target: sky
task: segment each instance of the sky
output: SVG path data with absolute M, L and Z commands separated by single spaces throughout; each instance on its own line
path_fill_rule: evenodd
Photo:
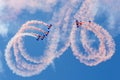
M 120 64 L 119 65 L 120 57 L 120 28 L 120 14 L 119 16 L 120 10 L 120 5 L 119 7 L 120 0 L 115 0 L 117 1 L 111 0 L 67 0 L 69 1 L 61 0 L 28 0 L 0 0 L 0 80 L 58 80 L 115 80 L 115 79 L 119 80 L 120 68 L 119 70 Z M 38 35 L 44 35 L 48 31 L 47 27 L 52 23 L 52 27 L 50 28 L 48 36 L 45 36 L 45 39 L 37 41 Z M 81 21 L 82 24 L 78 29 L 75 22 L 76 20 Z M 91 21 L 91 23 L 88 22 Z

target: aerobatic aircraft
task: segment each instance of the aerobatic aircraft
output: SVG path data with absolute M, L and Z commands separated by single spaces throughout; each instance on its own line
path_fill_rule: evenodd
M 88 22 L 91 23 L 90 19 Z
M 84 24 L 84 22 L 80 21 L 80 23 L 77 19 L 76 22 L 77 28 L 78 28 Z M 90 19 L 88 22 L 91 23 Z
M 80 20 L 79 25 L 82 26 L 83 24 L 82 20 L 81 22 Z
M 38 35 L 36 40 L 38 41 L 39 39 L 43 40 L 45 37 L 46 35 L 47 37 L 50 31 L 49 30 L 47 32 L 44 32 L 43 36 Z M 52 26 L 52 24 L 46 26 L 48 26 L 48 29 L 50 29 Z
M 45 36 L 44 34 L 41 38 L 42 41 L 45 37 Z
M 81 20 L 80 23 L 77 19 L 76 22 L 77 27 L 78 29 L 81 25 L 82 27 L 83 22 Z
M 47 36 L 49 34 L 49 30 L 48 33 L 47 31 L 45 35 Z
M 37 40 L 36 38 L 37 42 L 42 36 L 38 35 Z
M 38 35 L 38 38 L 36 39 L 38 42 L 39 39 L 43 40 L 45 37 L 45 35 L 42 36 Z
M 77 29 L 79 27 L 79 23 L 77 19 L 76 21 Z
M 48 29 L 49 29 L 53 26 L 52 25 L 53 24 L 48 25 Z

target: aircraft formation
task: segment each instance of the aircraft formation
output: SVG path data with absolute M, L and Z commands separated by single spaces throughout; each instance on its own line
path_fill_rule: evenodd
M 81 21 L 76 20 L 76 24 L 77 28 L 81 27 L 84 23 L 85 22 Z M 88 22 L 91 23 L 90 19 Z
M 82 63 L 83 63 L 88 66 L 95 66 L 102 62 L 107 60 L 111 58 L 115 51 L 115 45 L 114 41 L 108 32 L 101 26 L 100 25 L 93 22 L 97 10 L 99 10 L 97 5 L 99 5 L 99 1 L 95 0 L 84 0 L 83 3 L 84 4 L 81 4 L 81 0 L 75 0 L 73 1 L 71 0 L 62 5 L 59 10 L 55 10 L 53 13 L 54 15 L 50 17 L 53 18 L 49 21 L 53 23 L 53 24 L 52 24 L 48 24 L 42 21 L 34 20 L 28 21 L 22 25 L 20 29 L 16 34 L 15 36 L 11 38 L 6 47 L 4 56 L 5 56 L 6 63 L 11 71 L 17 75 L 24 77 L 29 77 L 40 74 L 40 73 L 48 67 L 55 59 L 60 57 L 68 48 L 71 48 L 71 50 L 74 56 Z M 42 52 L 38 52 L 42 55 L 40 56 L 35 56 L 37 57 L 31 56 L 29 55 L 24 44 L 24 40 L 23 38 L 27 36 L 34 37 L 36 41 L 45 40 L 46 37 L 50 36 L 48 40 L 46 40 L 46 43 L 49 43 L 44 46 L 46 48 L 43 50 L 43 54 Z M 93 32 L 98 39 L 94 39 L 97 40 L 99 40 L 98 47 L 98 49 L 97 49 L 91 46 L 92 42 L 88 39 L 89 35 L 87 35 L 87 31 L 89 31 Z M 45 31 L 40 28 L 33 26 L 34 24 L 46 26 L 46 30 Z M 54 23 L 56 27 L 61 26 L 63 26 L 57 29 L 55 27 L 54 30 L 52 31 L 49 31 Z M 38 34 L 35 32 L 26 32 L 29 30 L 36 31 L 41 33 L 43 34 Z M 69 22 L 73 21 L 74 25 L 69 26 Z M 77 35 L 79 28 L 81 29 L 78 34 Z M 65 33 L 59 33 L 63 31 Z M 43 47 L 39 46 L 37 47 L 41 48 Z M 35 50 L 33 54 L 37 52 Z M 70 20 L 74 18 L 74 21 L 72 20 Z M 65 35 L 66 36 L 61 36 L 61 35 Z M 83 29 L 82 30 L 81 28 L 85 28 Z M 57 30 L 59 31 L 54 31 L 55 30 Z M 71 28 L 70 29 L 70 30 L 67 29 Z M 48 33 L 51 32 L 51 34 Z M 55 22 L 58 21 L 57 23 Z M 84 48 L 84 52 L 83 50 Z
M 48 37 L 49 31 L 50 33 L 49 29 L 51 29 L 52 25 L 52 24 L 48 25 L 47 24 L 48 29 L 49 30 L 42 35 L 43 36 L 39 35 L 38 35 L 36 40 L 39 41 L 40 39 L 43 40 L 47 35 Z
M 39 41 L 40 40 L 44 40 L 45 37 L 48 36 L 48 35 L 50 31 L 49 32 L 50 28 L 51 30 L 52 24 L 48 25 L 47 24 L 48 29 L 49 30 L 42 35 L 38 35 L 36 40 Z M 76 20 L 76 24 L 77 28 L 81 27 L 84 23 L 84 22 Z M 89 21 L 87 22 L 91 23 L 91 21 Z
M 47 24 L 48 29 L 49 30 L 42 35 L 38 35 L 36 40 L 39 41 L 40 40 L 44 40 L 45 37 L 48 36 L 48 35 L 50 31 L 49 32 L 50 28 L 51 30 L 52 24 L 48 25 Z M 84 23 L 85 22 L 81 21 L 76 20 L 76 24 L 77 28 L 81 27 Z M 87 21 L 90 23 L 91 23 L 91 21 Z

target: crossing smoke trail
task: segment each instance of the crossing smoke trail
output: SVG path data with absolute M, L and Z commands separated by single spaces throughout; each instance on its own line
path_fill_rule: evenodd
M 44 56 L 36 58 L 37 57 L 32 57 L 28 55 L 26 51 L 24 49 L 23 41 L 23 37 L 29 36 L 36 37 L 39 35 L 35 33 L 29 33 L 25 31 L 28 30 L 36 30 L 45 33 L 45 31 L 33 26 L 30 25 L 35 24 L 42 24 L 46 26 L 47 26 L 47 24 L 40 21 L 34 21 L 36 20 L 29 21 L 23 25 L 19 31 L 16 34 L 9 42 L 6 48 L 5 53 L 5 58 L 8 65 L 11 70 L 18 75 L 25 77 L 35 75 L 39 73 L 47 67 L 53 61 L 54 57 L 54 56 L 58 57 L 63 54 L 64 51 L 68 48 L 70 44 L 68 34 L 71 33 L 67 30 L 70 29 L 68 25 L 69 24 L 68 22 L 70 18 L 71 13 L 73 8 L 69 7 L 72 5 L 68 4 L 64 6 L 61 8 L 59 18 L 58 18 L 57 19 L 58 21 L 60 18 L 60 22 L 56 23 L 56 14 L 53 16 L 53 20 L 52 20 L 55 24 L 58 24 L 54 26 L 56 26 L 61 25 L 62 21 L 63 20 L 64 20 L 64 24 L 61 27 L 51 28 L 51 31 L 47 39 L 48 44 L 47 46 L 47 50 L 45 50 Z M 63 48 L 59 49 L 57 45 L 61 43 L 63 44 Z M 12 59 L 12 55 L 14 55 L 15 59 L 15 60 Z M 65 15 L 62 18 L 61 20 L 61 16 L 61 15 Z M 11 53 L 12 49 L 14 53 L 14 54 Z M 61 35 L 63 37 L 60 37 L 60 33 Z M 67 9 L 67 13 L 66 11 Z M 57 14 L 57 18 L 58 16 Z M 65 46 L 64 44 L 65 42 Z
M 58 57 L 69 47 L 70 43 L 68 39 L 69 37 L 64 39 L 65 36 L 67 37 L 67 36 L 66 32 L 68 29 L 68 21 L 70 17 L 70 14 L 72 10 L 67 7 L 69 6 L 65 5 L 66 6 L 62 8 L 66 8 L 60 10 L 63 16 L 65 13 L 65 19 L 64 17 L 65 24 L 61 27 L 63 27 L 62 29 L 56 27 L 55 29 L 51 29 L 51 31 L 47 39 L 48 45 L 47 44 L 47 49 L 44 54 L 45 54 L 42 58 L 40 57 L 41 58 L 32 57 L 27 54 L 27 52 L 25 52 L 22 38 L 25 36 L 31 36 L 35 37 L 39 34 L 33 33 L 26 33 L 26 30 L 36 30 L 41 32 L 45 32 L 44 31 L 33 26 L 30 25 L 33 24 L 42 24 L 46 26 L 48 25 L 44 23 L 39 21 L 29 21 L 25 24 L 23 24 L 23 25 L 16 35 L 16 36 L 13 37 L 9 42 L 7 46 L 5 51 L 5 55 L 7 63 L 11 70 L 18 75 L 25 77 L 34 75 L 39 73 L 43 70 L 51 63 L 52 63 L 52 62 L 54 58 L 54 56 Z M 66 39 L 67 39 L 65 43 L 65 47 L 64 47 L 59 50 L 57 48 L 59 43 L 65 42 L 63 41 Z M 13 59 L 12 61 L 12 56 L 13 54 L 9 51 L 12 49 L 14 50 L 15 60 L 16 61 L 15 63 Z M 62 11 L 66 11 L 68 9 L 67 13 L 65 12 L 63 13 Z M 30 69 L 30 66 L 32 66 L 34 67 Z M 58 32 L 61 30 L 62 32 L 63 33 Z M 60 33 L 62 37 L 61 39 L 60 37 Z M 61 25 L 58 23 L 58 24 L 56 23 L 57 25 Z M 60 38 L 61 40 L 63 42 L 60 42 Z M 53 20 L 55 23 L 54 19 Z M 66 35 L 64 35 L 65 33 Z M 37 70 L 36 68 L 37 66 Z M 58 19 L 59 21 L 59 18 Z M 62 22 L 62 19 L 61 20 Z M 28 62 L 25 62 L 26 61 Z M 32 64 L 33 63 L 35 64 Z
M 71 0 L 69 1 L 71 2 L 67 1 L 68 2 L 63 1 L 65 2 L 64 6 L 62 6 L 58 12 L 55 12 L 51 21 L 51 24 L 52 22 L 54 26 L 57 26 L 56 29 L 52 30 L 54 31 L 54 34 L 59 35 L 61 36 L 57 38 L 59 39 L 54 39 L 54 41 L 58 40 L 56 48 L 54 51 L 54 53 L 58 59 L 66 50 L 67 50 L 70 45 L 70 40 L 69 36 L 70 38 L 70 33 L 72 28 L 71 24 L 72 26 L 71 22 L 73 22 L 73 18 L 70 17 L 73 16 L 74 13 L 76 8 L 79 7 L 80 4 L 78 4 L 82 2 L 79 0 L 73 0 L 75 1 Z M 57 30 L 58 34 L 56 34 L 56 32 Z
M 84 25 L 81 26 L 80 34 L 81 38 L 81 39 L 78 40 L 78 36 L 76 35 L 78 31 L 75 24 L 72 25 L 74 26 L 70 26 L 73 21 L 71 17 L 73 14 L 74 10 L 76 7 L 80 2 L 77 0 L 75 1 L 71 0 L 71 2 L 69 2 L 65 3 L 59 11 L 54 13 L 52 20 L 50 22 L 57 27 L 51 29 L 50 33 L 47 39 L 47 45 L 43 55 L 39 57 L 33 57 L 27 54 L 27 50 L 26 52 L 24 45 L 24 41 L 23 38 L 27 36 L 31 36 L 32 37 L 37 38 L 39 34 L 33 32 L 30 30 L 36 31 L 43 32 L 41 33 L 45 33 L 47 32 L 43 30 L 34 26 L 33 25 L 33 24 L 37 24 L 47 26 L 49 25 L 45 23 L 44 22 L 35 20 L 29 21 L 22 25 L 22 26 L 20 29 L 13 38 L 9 41 L 7 46 L 5 50 L 5 59 L 7 63 L 7 64 L 12 71 L 18 75 L 25 77 L 27 77 L 35 75 L 40 73 L 45 69 L 46 69 L 48 65 L 52 63 L 54 59 L 61 56 L 70 45 L 73 52 L 73 53 L 80 61 L 81 62 L 87 65 L 92 66 L 97 65 L 97 64 L 110 58 L 113 54 L 115 49 L 115 45 L 113 40 L 109 33 L 100 26 L 93 22 L 92 21 L 90 25 L 88 22 L 88 20 L 89 20 L 93 21 L 96 14 L 97 8 L 97 4 L 98 4 L 97 0 L 86 0 L 84 1 L 82 6 L 76 14 L 75 13 L 74 19 L 84 21 Z M 97 50 L 93 48 L 92 48 L 91 44 L 87 38 L 88 37 L 86 33 L 88 31 L 92 31 L 99 40 L 100 44 L 99 45 L 99 49 Z M 83 54 L 81 50 L 79 48 L 79 44 L 76 44 L 80 42 L 80 40 L 83 47 L 88 54 Z M 29 30 L 32 32 L 27 32 Z M 95 11 L 92 10 L 94 9 Z M 71 42 L 71 46 L 70 44 Z
M 78 40 L 77 38 L 78 38 L 77 34 L 79 29 L 77 29 L 75 24 L 74 24 L 72 29 L 70 38 L 71 40 L 71 46 L 73 53 L 76 57 L 76 58 L 80 60 L 80 62 L 81 62 L 89 66 L 94 66 L 98 64 L 111 58 L 113 54 L 115 51 L 115 45 L 114 41 L 108 32 L 99 25 L 93 22 L 89 23 L 88 20 L 94 21 L 95 11 L 94 14 L 92 8 L 95 7 L 96 7 L 96 11 L 97 11 L 97 7 L 95 5 L 98 4 L 97 0 L 86 0 L 83 4 L 79 11 L 78 11 L 74 17 L 74 18 L 84 22 L 80 29 L 81 29 L 80 32 L 81 39 Z M 100 43 L 99 45 L 99 49 L 97 50 L 93 48 L 92 48 L 91 44 L 87 38 L 87 33 L 85 32 L 90 31 L 94 33 L 97 38 L 98 38 Z M 80 49 L 79 42 L 81 41 L 83 47 L 85 51 L 83 54 L 81 49 L 80 51 Z M 93 4 L 94 1 L 94 5 Z
M 54 60 L 54 54 L 53 56 L 52 52 L 53 54 L 52 49 L 55 49 L 56 46 L 55 45 L 49 46 L 48 45 L 48 49 L 45 52 L 43 56 L 39 57 L 33 57 L 29 56 L 25 50 L 24 51 L 23 39 L 24 37 L 29 36 L 37 38 L 38 35 L 40 35 L 35 33 L 29 32 L 31 33 L 25 32 L 24 31 L 29 29 L 32 30 L 36 30 L 44 32 L 46 31 L 42 30 L 39 28 L 32 26 L 31 28 L 30 24 L 41 24 L 47 26 L 47 24 L 40 21 L 38 21 L 32 20 L 34 21 L 29 21 L 21 27 L 21 29 L 16 34 L 9 42 L 6 48 L 5 53 L 5 58 L 8 65 L 11 70 L 18 75 L 25 77 L 34 75 L 39 73 L 45 69 L 50 63 L 52 63 L 53 58 Z M 12 50 L 15 53 L 13 54 L 12 55 Z M 15 58 L 15 59 L 13 58 L 14 56 Z M 56 37 L 55 35 L 54 37 Z

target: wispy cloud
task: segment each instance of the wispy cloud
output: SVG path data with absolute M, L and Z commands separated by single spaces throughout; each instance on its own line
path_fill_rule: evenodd
M 57 1 L 58 0 L 0 0 L 0 36 L 2 36 L 2 37 L 7 35 L 8 31 L 8 30 L 11 26 L 5 24 L 8 23 L 13 22 L 11 23 L 16 24 L 14 20 L 17 20 L 15 19 L 19 16 L 18 15 L 22 13 L 22 11 L 26 10 L 30 13 L 32 14 L 39 10 L 45 12 L 51 12 L 54 6 L 56 5 Z
M 53 6 L 56 4 L 57 0 L 4 0 L 4 2 L 0 1 L 5 4 L 5 6 L 7 9 L 16 13 L 18 13 L 25 9 L 31 12 L 33 12 L 37 10 L 41 10 L 47 12 L 51 11 Z
M 7 25 L 1 22 L 0 23 L 0 36 L 5 37 L 6 37 L 8 33 L 8 29 Z
M 120 28 L 119 30 L 120 25 L 119 23 L 120 19 L 119 16 L 120 18 L 119 12 L 120 14 L 120 7 L 119 6 L 120 0 L 114 0 L 116 1 L 112 0 L 99 0 L 100 4 L 99 7 L 100 5 L 101 9 L 103 9 L 104 12 L 105 10 L 104 14 L 108 15 L 107 22 L 108 23 L 106 29 L 107 27 L 107 29 L 113 37 L 114 37 L 120 34 Z M 101 12 L 99 14 L 103 13 L 102 10 L 98 12 Z
M 115 0 L 117 1 L 111 0 L 101 0 L 101 2 L 104 2 L 102 3 L 107 5 L 103 5 L 107 7 L 105 8 L 110 8 L 112 9 L 108 9 L 112 11 L 113 9 L 113 13 L 115 11 L 120 11 L 120 7 L 119 6 L 120 0 Z M 113 5 L 113 3 L 114 3 L 114 4 Z
M 0 11 L 3 10 L 4 4 L 5 3 L 1 0 L 0 1 Z
M 40 11 L 47 12 L 51 12 L 54 6 L 56 5 L 57 1 L 58 0 L 0 0 L 0 21 L 4 22 L 5 25 L 7 21 L 9 23 L 10 22 L 14 23 L 13 19 L 14 20 L 19 16 L 17 15 L 21 14 L 21 12 L 25 10 L 32 14 L 39 10 Z M 0 24 L 0 29 L 2 29 L 4 33 L 4 35 L 7 30 L 7 28 L 3 28 Z

